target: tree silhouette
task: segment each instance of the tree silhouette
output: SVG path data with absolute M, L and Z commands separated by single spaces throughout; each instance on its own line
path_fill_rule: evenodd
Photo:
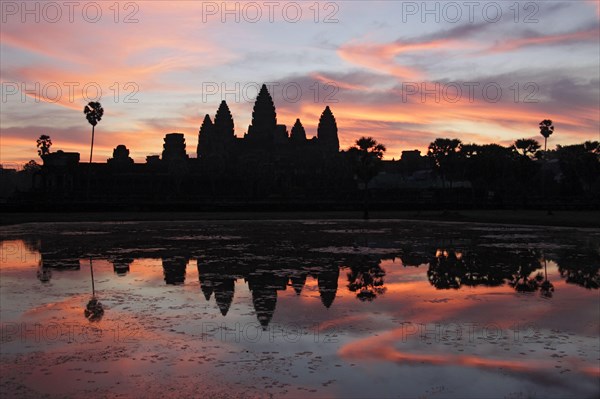
M 472 185 L 473 193 L 486 201 L 490 200 L 501 202 L 505 200 L 506 192 L 510 186 L 510 178 L 514 160 L 514 147 L 509 148 L 496 144 L 476 145 L 471 144 L 467 145 L 461 145 L 461 163 L 464 168 L 464 177 L 470 181 Z
M 539 122 L 540 133 L 544 138 L 544 156 L 548 155 L 547 154 L 547 140 L 550 135 L 554 132 L 554 127 L 551 120 L 547 119 Z M 546 178 L 545 167 L 542 170 L 542 195 L 545 199 L 546 195 Z M 552 214 L 551 208 L 548 208 L 548 215 Z
M 93 155 L 93 149 L 94 139 L 95 127 L 102 117 L 104 112 L 103 108 L 99 102 L 89 102 L 85 107 L 83 112 L 86 116 L 87 121 L 92 125 L 92 134 L 91 141 L 90 158 L 88 168 L 87 196 L 89 200 L 90 192 L 91 170 L 92 159 Z
M 434 259 L 429 262 L 429 267 L 427 271 L 427 276 L 431 285 L 438 289 L 459 289 L 462 283 L 462 279 L 465 275 L 465 266 L 463 261 L 458 257 L 456 251 L 438 250 Z
M 99 121 L 101 121 L 104 111 L 100 103 L 98 102 L 89 102 L 85 107 L 83 112 L 86 116 L 87 121 L 92 125 L 92 136 L 91 140 L 90 161 L 90 165 L 92 162 L 93 151 L 94 137 L 95 127 Z
M 563 249 L 557 250 L 554 259 L 558 266 L 558 270 L 562 278 L 565 278 L 566 283 L 573 284 L 589 289 L 600 289 L 600 252 L 595 241 L 591 240 L 586 243 L 578 247 L 576 251 Z
M 347 275 L 348 281 L 348 289 L 352 292 L 357 292 L 357 298 L 361 301 L 373 301 L 377 296 L 385 293 L 384 280 L 386 273 L 380 266 L 380 260 L 367 257 L 362 257 L 354 261 L 350 266 L 350 271 Z
M 449 178 L 452 187 L 452 175 L 455 171 L 458 158 L 459 158 L 458 153 L 462 142 L 458 139 L 438 138 L 433 142 L 429 144 L 427 155 L 433 162 L 436 169 L 440 175 L 444 186 L 445 186 L 445 181 Z
M 529 197 L 532 192 L 537 192 L 538 182 L 534 178 L 542 168 L 540 162 L 534 162 L 533 156 L 539 154 L 539 143 L 533 139 L 520 139 L 515 141 L 511 148 L 513 152 L 513 158 L 511 168 L 513 173 L 514 183 L 514 188 L 518 189 L 514 192 L 515 198 L 520 196 L 524 207 L 529 203 Z M 543 178 L 541 179 L 542 187 L 542 196 L 545 196 L 545 182 Z
M 519 292 L 534 292 L 539 289 L 541 284 L 544 280 L 544 277 L 542 273 L 537 273 L 531 278 L 531 274 L 541 268 L 540 259 L 541 257 L 537 250 L 528 250 L 518 253 L 518 257 L 515 257 L 517 269 L 513 271 L 512 277 L 508 283 L 512 287 Z
M 586 141 L 583 145 L 585 150 L 598 156 L 600 156 L 600 142 L 596 141 Z
M 386 150 L 385 146 L 379 143 L 371 137 L 362 137 L 355 142 L 355 146 L 352 147 L 347 151 L 352 154 L 355 162 L 355 172 L 357 177 L 364 185 L 364 219 L 368 219 L 369 215 L 368 210 L 369 183 L 378 173 L 381 165 L 381 161 Z
M 522 155 L 527 157 L 534 156 L 540 148 L 541 146 L 536 140 L 532 139 L 517 139 L 513 145 L 514 150 L 518 152 Z
M 28 172 L 35 172 L 39 170 L 40 170 L 40 165 L 35 162 L 34 160 L 30 160 L 30 161 L 23 165 L 23 171 Z
M 546 119 L 546 120 L 541 121 L 539 125 L 540 130 L 540 134 L 544 137 L 544 152 L 548 151 L 547 150 L 547 140 L 549 137 L 554 131 L 554 127 L 551 120 Z
M 41 158 L 45 155 L 50 153 L 50 147 L 52 146 L 52 142 L 50 136 L 46 135 L 42 135 L 36 140 L 36 145 L 38 149 L 38 154 Z
M 588 141 L 582 144 L 570 145 L 564 146 L 558 145 L 554 155 L 559 162 L 562 174 L 562 184 L 565 193 L 572 195 L 581 192 L 591 194 L 595 183 L 600 181 L 600 143 L 597 141 L 592 142 Z

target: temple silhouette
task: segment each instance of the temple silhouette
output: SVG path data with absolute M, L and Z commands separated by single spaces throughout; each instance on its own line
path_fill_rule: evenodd
M 289 134 L 285 125 L 278 124 L 275 106 L 266 86 L 263 85 L 255 101 L 252 116 L 252 122 L 244 136 L 240 139 L 234 135 L 234 121 L 226 101 L 222 101 L 217 111 L 213 122 L 208 114 L 204 118 L 199 132 L 197 152 L 198 159 L 208 162 L 222 160 L 232 161 L 232 157 L 239 158 L 251 152 L 254 156 L 258 152 L 276 153 L 278 157 L 289 157 L 303 155 L 336 155 L 339 151 L 339 144 L 337 124 L 331 109 L 327 106 L 321 115 L 318 126 L 317 136 L 307 140 L 306 133 L 301 121 L 297 119 Z M 170 134 L 165 138 L 165 150 L 163 154 L 163 160 L 171 161 L 185 158 L 185 143 L 182 135 Z
M 315 137 L 310 137 L 299 118 L 291 128 L 278 122 L 276 108 L 267 87 L 263 84 L 254 103 L 251 123 L 242 136 L 236 135 L 235 122 L 227 103 L 222 100 L 213 119 L 208 113 L 201 122 L 197 138 L 196 156 L 190 156 L 189 143 L 183 133 L 166 133 L 161 155 L 147 155 L 145 163 L 135 163 L 125 145 L 119 143 L 106 163 L 80 163 L 80 153 L 37 149 L 44 164 L 40 167 L 33 160 L 21 171 L 0 168 L 0 208 L 8 210 L 168 210 L 209 211 L 216 210 L 283 211 L 357 210 L 367 203 L 375 210 L 436 209 L 535 209 L 541 207 L 559 209 L 599 209 L 600 200 L 600 144 L 596 141 L 558 147 L 554 150 L 538 151 L 539 145 L 534 139 L 521 139 L 510 145 L 462 143 L 459 139 L 438 138 L 431 142 L 425 155 L 418 150 L 403 150 L 398 158 L 378 159 L 372 165 L 360 161 L 363 153 L 356 146 L 341 151 L 336 118 L 328 105 L 320 116 Z M 376 137 L 377 131 L 368 133 Z
M 195 158 L 188 155 L 188 144 L 183 133 L 165 134 L 162 155 L 148 155 L 144 164 L 136 164 L 129 155 L 129 150 L 124 144 L 117 145 L 106 163 L 80 164 L 80 154 L 59 151 L 43 155 L 44 164 L 36 179 L 34 191 L 47 200 L 61 202 L 78 200 L 105 203 L 184 202 L 189 201 L 210 202 L 216 199 L 234 202 L 289 198 L 335 199 L 342 193 L 352 191 L 355 183 L 340 152 L 337 124 L 332 110 L 327 106 L 320 117 L 316 137 L 308 138 L 301 121 L 297 119 L 289 133 L 286 125 L 278 123 L 275 105 L 267 87 L 263 85 L 254 104 L 251 123 L 243 137 L 236 137 L 234 120 L 226 101 L 221 101 L 213 120 L 207 113 L 200 126 Z

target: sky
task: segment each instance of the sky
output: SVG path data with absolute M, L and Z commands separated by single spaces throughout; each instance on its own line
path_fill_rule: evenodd
M 231 2 L 193 1 L 1 2 L 0 51 L 1 82 L 0 161 L 5 168 L 18 166 L 37 157 L 35 142 L 42 133 L 51 136 L 54 150 L 77 151 L 87 163 L 92 130 L 82 111 L 88 101 L 101 101 L 105 112 L 95 131 L 94 162 L 105 162 L 118 144 L 125 144 L 136 162 L 144 162 L 147 155 L 161 154 L 164 135 L 173 132 L 185 133 L 188 155 L 195 158 L 199 127 L 206 113 L 213 117 L 221 100 L 226 100 L 234 117 L 236 135 L 242 138 L 251 122 L 252 105 L 261 84 L 268 84 L 276 106 L 278 123 L 291 127 L 300 117 L 309 137 L 315 136 L 320 113 L 329 104 L 337 120 L 341 149 L 349 148 L 360 136 L 371 136 L 387 146 L 386 159 L 398 159 L 404 150 L 425 149 L 437 137 L 458 138 L 467 143 L 511 145 L 518 138 L 535 138 L 543 142 L 538 126 L 542 119 L 552 119 L 556 128 L 548 147 L 600 140 L 600 1 L 456 1 L 381 1 Z

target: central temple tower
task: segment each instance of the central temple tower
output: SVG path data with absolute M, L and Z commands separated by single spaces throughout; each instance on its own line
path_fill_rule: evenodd
M 275 106 L 272 98 L 265 84 L 263 84 L 256 99 L 252 115 L 252 124 L 248 127 L 248 131 L 246 138 L 251 141 L 269 143 L 286 141 L 288 137 L 285 125 L 278 125 Z

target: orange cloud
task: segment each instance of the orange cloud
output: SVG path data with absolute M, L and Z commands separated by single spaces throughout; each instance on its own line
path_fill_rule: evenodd
M 344 60 L 353 64 L 368 68 L 379 72 L 388 73 L 400 79 L 418 79 L 423 77 L 424 73 L 414 68 L 400 65 L 395 61 L 396 57 L 403 54 L 429 50 L 445 50 L 449 48 L 459 48 L 465 45 L 449 39 L 439 39 L 427 42 L 417 43 L 406 43 L 396 42 L 383 44 L 350 42 L 338 48 L 337 53 Z
M 597 41 L 600 34 L 598 28 L 569 33 L 550 35 L 546 35 L 534 37 L 530 37 L 511 39 L 501 42 L 490 48 L 487 52 L 492 53 L 501 53 L 516 50 L 530 46 L 554 44 L 560 44 L 573 42 L 590 41 Z

